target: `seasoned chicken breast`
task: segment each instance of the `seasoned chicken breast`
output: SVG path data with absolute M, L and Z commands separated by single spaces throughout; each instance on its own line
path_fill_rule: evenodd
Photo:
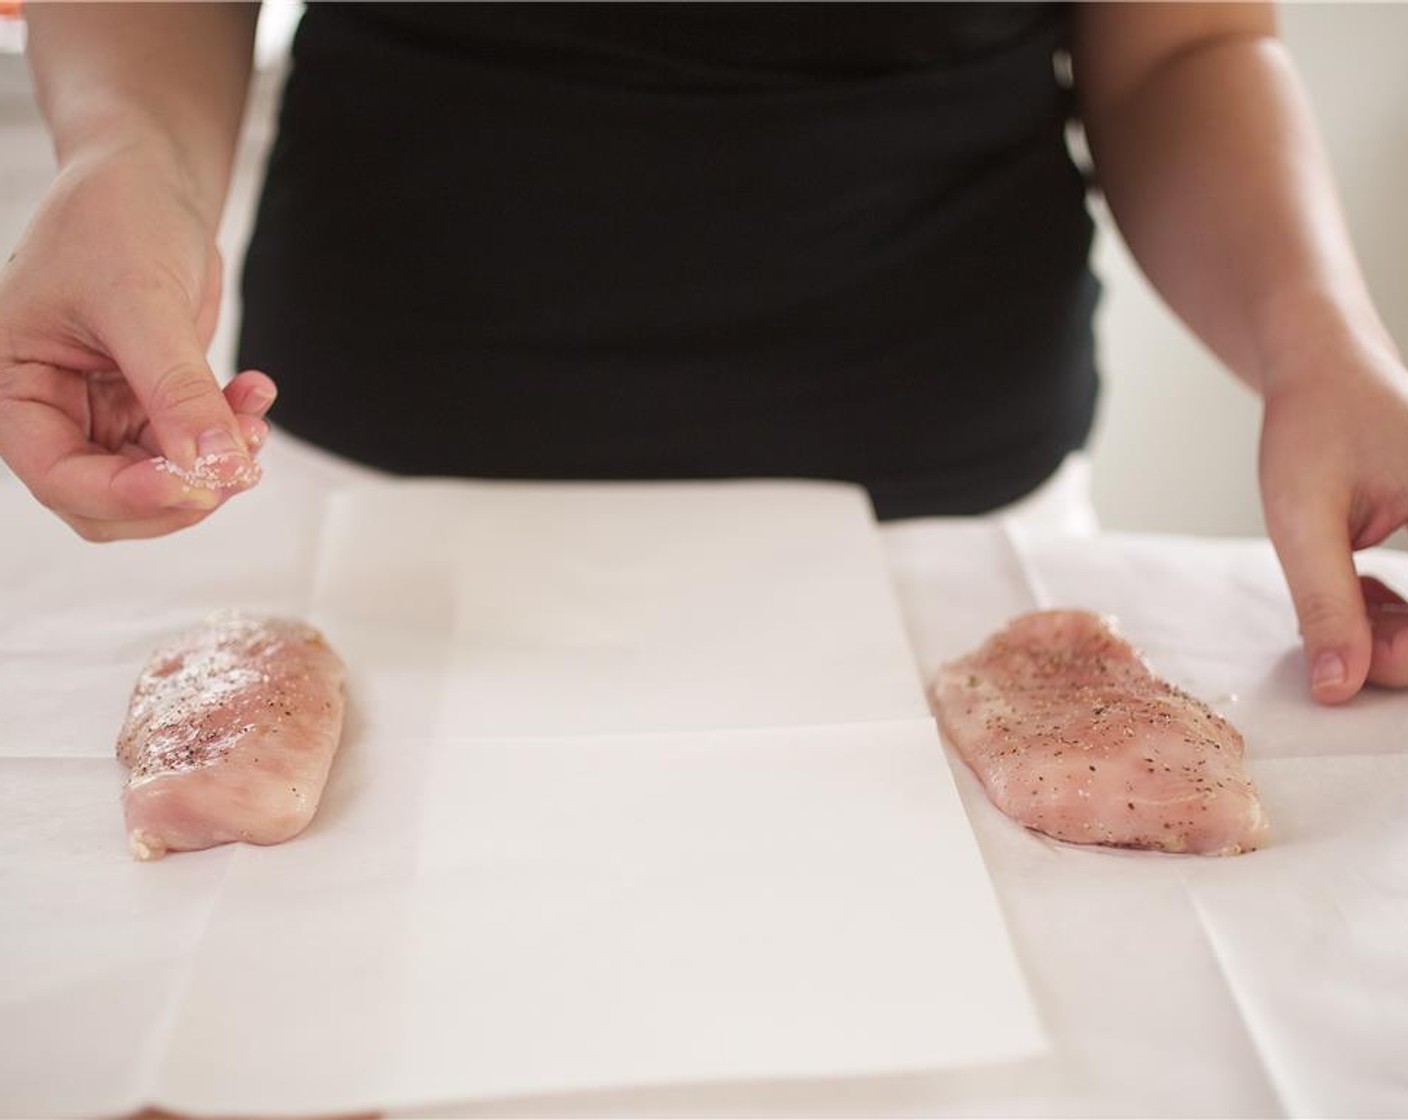
M 273 845 L 304 830 L 316 810 L 339 741 L 343 715 L 343 665 L 316 630 L 299 622 L 223 611 L 155 653 L 139 677 L 117 745 L 118 757 L 131 771 L 122 797 L 130 844 L 138 859 L 156 859 L 167 852 L 200 849 L 234 841 Z
M 1019 617 L 974 652 L 943 667 L 930 694 L 945 737 L 971 767 L 998 808 L 1026 827 L 1065 841 L 1199 854 L 1235 854 L 1259 847 L 1267 835 L 1267 820 L 1243 764 L 1243 739 L 1235 728 L 1206 705 L 1158 676 L 1105 618 L 1083 611 L 1045 611 Z

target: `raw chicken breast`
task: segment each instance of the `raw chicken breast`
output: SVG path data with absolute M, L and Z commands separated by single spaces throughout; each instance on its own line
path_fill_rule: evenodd
M 341 732 L 344 667 L 317 631 L 299 622 L 222 612 L 155 653 L 139 678 L 117 746 L 118 758 L 131 769 L 122 801 L 131 845 L 138 859 L 155 859 L 170 851 L 199 850 L 234 840 L 273 845 L 304 830 L 317 808 Z
M 1065 841 L 1205 854 L 1236 854 L 1260 846 L 1268 826 L 1253 786 L 1242 766 L 1243 740 L 1235 728 L 1200 701 L 1158 677 L 1106 619 L 1083 611 L 1047 611 L 1020 616 L 976 651 L 943 667 L 931 695 L 945 736 L 979 777 L 992 801 L 1008 816 L 1032 829 Z

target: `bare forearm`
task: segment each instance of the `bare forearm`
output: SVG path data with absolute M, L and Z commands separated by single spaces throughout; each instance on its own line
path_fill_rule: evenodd
M 1259 390 L 1275 372 L 1298 364 L 1285 358 L 1368 338 L 1392 346 L 1372 307 L 1350 244 L 1327 165 L 1300 82 L 1283 47 L 1258 16 L 1222 32 L 1197 35 L 1143 69 L 1120 74 L 1094 60 L 1131 33 L 1120 22 L 1150 18 L 1123 5 L 1099 5 L 1082 13 L 1083 29 L 1077 40 L 1077 83 L 1083 57 L 1090 81 L 1082 92 L 1084 120 L 1101 187 L 1119 227 L 1142 268 L 1172 307 L 1238 375 Z
M 170 163 L 187 183 L 195 204 L 212 227 L 218 220 L 228 185 L 248 87 L 258 3 L 48 3 L 28 5 L 29 55 L 39 101 L 50 128 L 61 168 L 92 153 L 134 146 Z
M 1176 312 L 1264 399 L 1259 471 L 1267 529 L 1285 573 L 1301 629 L 1311 694 L 1324 703 L 1342 703 L 1367 682 L 1408 688 L 1408 641 L 1401 623 L 1402 600 L 1385 589 L 1360 583 L 1352 552 L 1377 544 L 1408 518 L 1408 374 L 1371 303 L 1352 249 L 1309 107 L 1290 59 L 1275 37 L 1273 9 L 1266 3 L 1080 3 L 1072 58 L 1083 116 L 1100 185 L 1136 259 Z

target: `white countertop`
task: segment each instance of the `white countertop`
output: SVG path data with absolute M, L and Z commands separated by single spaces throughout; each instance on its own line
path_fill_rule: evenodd
M 1293 614 L 1267 543 L 1130 535 L 1051 536 L 1002 518 L 899 523 L 882 529 L 884 545 L 920 669 L 927 677 L 942 660 L 969 649 L 1010 616 L 1040 606 L 1073 606 L 1109 612 L 1163 674 L 1214 704 L 1245 732 L 1250 768 L 1272 822 L 1272 842 L 1261 852 L 1222 860 L 1075 848 L 1023 831 L 996 812 L 961 764 L 954 774 L 1049 1040 L 1050 1056 L 1006 1066 L 861 1079 L 628 1088 L 414 1110 L 414 1115 L 1177 1115 L 1408 1115 L 1408 695 L 1371 690 L 1341 710 L 1317 708 L 1305 696 Z M 0 707 L 25 715 L 1 732 L 0 754 L 22 755 L 15 740 L 64 723 L 63 702 L 32 694 L 45 672 L 62 673 L 71 653 L 47 640 L 45 613 L 24 606 L 62 596 L 97 619 L 150 608 L 156 589 L 172 629 L 220 604 L 234 571 L 246 596 L 271 608 L 296 609 L 305 589 L 288 586 L 288 572 L 304 569 L 327 493 L 356 472 L 275 440 L 265 484 L 180 541 L 98 547 L 79 542 L 8 476 L 0 476 L 0 587 Z M 84 598 L 93 566 L 121 573 L 132 590 L 130 603 Z M 1364 566 L 1402 588 L 1408 586 L 1408 556 L 1379 551 Z M 11 786 L 0 798 L 32 809 L 32 791 Z

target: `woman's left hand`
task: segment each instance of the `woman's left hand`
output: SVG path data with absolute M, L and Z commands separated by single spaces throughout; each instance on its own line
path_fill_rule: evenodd
M 1260 451 L 1260 480 L 1267 528 L 1279 556 L 1298 615 L 1313 697 L 1324 703 L 1340 703 L 1356 695 L 1366 682 L 1393 687 L 1408 687 L 1408 603 L 1377 580 L 1357 576 L 1352 552 L 1378 544 L 1408 521 L 1408 370 L 1386 344 L 1352 341 L 1281 361 L 1263 381 L 1264 417 Z

